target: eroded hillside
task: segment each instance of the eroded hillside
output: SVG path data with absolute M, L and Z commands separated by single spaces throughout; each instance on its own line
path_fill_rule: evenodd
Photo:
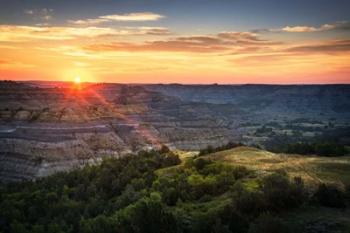
M 201 149 L 209 145 L 223 145 L 230 141 L 240 141 L 249 145 L 258 145 L 262 147 L 273 148 L 290 141 L 311 140 L 318 138 L 331 138 L 344 144 L 349 144 L 349 129 L 350 109 L 346 106 L 350 103 L 349 86 L 318 86 L 297 88 L 293 86 L 220 86 L 216 85 L 200 86 L 160 85 L 85 84 L 78 86 L 67 83 L 26 83 L 2 82 L 0 86 L 0 176 L 2 180 L 20 180 L 49 175 L 55 172 L 81 166 L 85 164 L 98 163 L 105 156 L 121 157 L 131 152 L 158 147 L 163 144 L 173 149 L 192 151 Z

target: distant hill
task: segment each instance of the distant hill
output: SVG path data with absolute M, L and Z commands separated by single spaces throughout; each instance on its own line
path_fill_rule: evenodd
M 15 89 L 27 89 L 33 87 L 29 84 L 25 84 L 27 83 L 13 81 L 7 80 L 0 80 L 0 90 Z
M 147 85 L 146 88 L 164 93 L 164 94 L 177 97 L 185 101 L 191 101 L 204 103 L 223 104 L 231 104 L 239 106 L 241 108 L 253 111 L 261 112 L 265 114 L 271 113 L 272 114 L 276 113 L 285 115 L 301 113 L 305 115 L 311 114 L 316 115 L 320 113 L 326 115 L 334 113 L 338 113 L 350 114 L 350 85 L 260 85 L 182 85 L 178 84 L 170 85 L 160 85 Z

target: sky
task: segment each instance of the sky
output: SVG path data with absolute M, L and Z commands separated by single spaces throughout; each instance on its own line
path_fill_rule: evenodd
M 0 0 L 0 80 L 41 80 L 72 81 L 79 77 L 82 81 L 95 82 L 138 83 L 194 83 L 203 84 L 210 83 L 239 84 L 254 83 L 279 84 L 350 83 L 350 0 L 344 0 L 200 0 L 101 0 L 97 1 L 83 0 L 58 0 Z

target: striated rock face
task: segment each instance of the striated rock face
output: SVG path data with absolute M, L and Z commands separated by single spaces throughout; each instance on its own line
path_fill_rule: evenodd
M 215 145 L 227 143 L 233 136 L 231 129 L 214 117 L 210 109 L 206 107 L 200 110 L 204 114 L 199 117 L 196 107 L 172 97 L 146 90 L 142 87 L 110 84 L 112 85 L 96 85 L 79 90 L 63 88 L 44 88 L 22 87 L 21 92 L 14 88 L 0 88 L 0 179 L 4 181 L 13 181 L 31 179 L 89 164 L 99 163 L 106 156 L 120 157 L 144 149 L 150 149 L 164 144 L 174 149 L 191 150 L 197 150 L 210 144 Z
M 286 125 L 300 116 L 317 121 L 318 127 L 324 127 L 329 118 L 334 118 L 331 129 L 336 129 L 338 121 L 344 127 L 349 123 L 350 111 L 347 107 L 350 102 L 349 86 L 320 86 L 303 88 L 271 86 L 220 86 L 144 85 L 99 84 L 73 88 L 66 84 L 60 87 L 33 83 L 29 85 L 10 82 L 0 84 L 0 181 L 14 181 L 31 179 L 89 164 L 99 163 L 103 158 L 108 156 L 119 157 L 144 149 L 159 147 L 164 144 L 172 149 L 189 150 L 198 150 L 209 145 L 217 146 L 233 141 L 243 141 L 248 144 L 257 144 L 264 146 L 271 135 L 272 131 L 267 131 L 269 135 L 262 134 L 267 130 L 254 134 L 257 127 L 273 120 L 273 124 L 283 126 L 282 130 L 276 127 L 273 133 L 277 138 L 293 131 L 285 131 Z M 305 135 L 315 135 L 320 131 L 313 122 L 311 126 L 318 131 L 305 133 Z M 347 140 L 344 134 L 342 140 Z
M 81 125 L 67 128 L 66 125 L 55 124 L 53 128 L 47 124 L 43 125 L 34 123 L 30 124 L 30 128 L 26 125 L 22 125 L 12 130 L 2 131 L 1 135 L 0 144 L 1 151 L 0 156 L 1 165 L 0 174 L 2 179 L 10 181 L 21 179 L 29 179 L 48 175 L 58 171 L 67 170 L 87 164 L 93 164 L 99 162 L 104 156 L 112 156 L 116 157 L 123 156 L 127 153 L 131 152 L 130 148 L 125 143 L 111 128 L 105 127 L 93 127 L 92 125 L 86 126 Z

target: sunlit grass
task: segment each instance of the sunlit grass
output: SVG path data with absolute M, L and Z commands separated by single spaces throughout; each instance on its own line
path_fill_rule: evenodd
M 303 178 L 307 185 L 314 186 L 322 182 L 334 183 L 343 186 L 350 183 L 350 156 L 336 157 L 327 157 L 281 154 L 276 154 L 267 151 L 249 147 L 239 147 L 234 149 L 218 152 L 204 156 L 203 158 L 212 159 L 226 162 L 235 165 L 241 165 L 253 170 L 256 171 L 257 175 L 261 176 L 280 170 L 287 172 L 292 177 L 299 177 Z

